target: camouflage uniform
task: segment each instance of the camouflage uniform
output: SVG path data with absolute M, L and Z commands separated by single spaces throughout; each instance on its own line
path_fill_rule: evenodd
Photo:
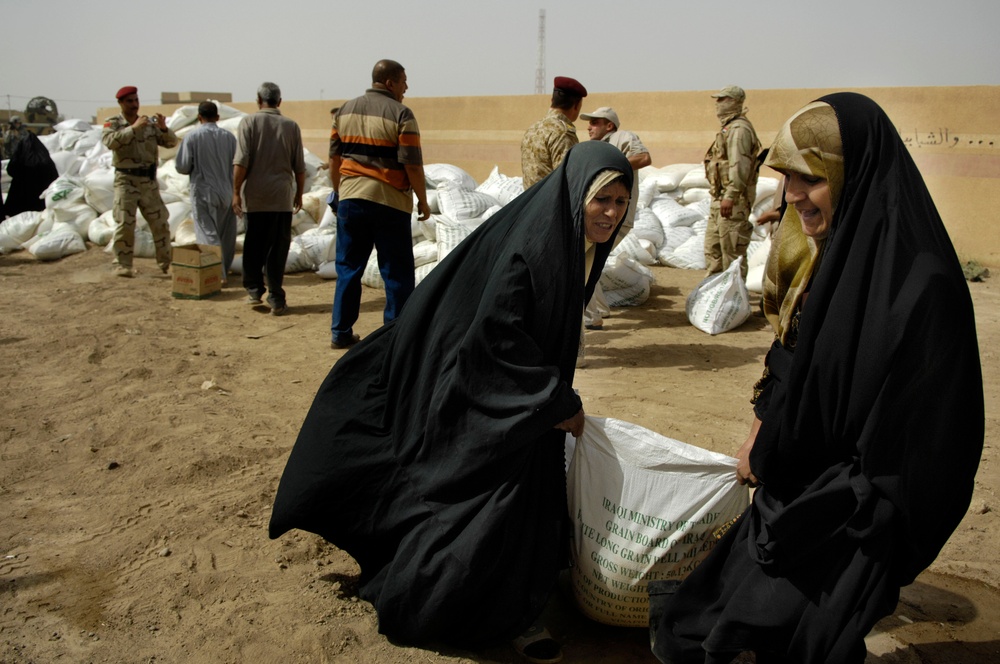
M 179 142 L 172 130 L 162 131 L 152 122 L 139 130 L 134 130 L 123 115 L 107 118 L 103 128 L 102 143 L 113 152 L 113 164 L 116 170 L 113 215 L 115 226 L 112 242 L 115 256 L 114 263 L 125 268 L 132 268 L 137 206 L 148 223 L 154 239 L 157 264 L 165 271 L 169 268 L 171 261 L 170 229 L 168 223 L 168 212 L 161 199 L 155 173 L 158 160 L 158 146 L 173 147 Z
M 755 198 L 757 178 L 756 161 L 761 145 L 752 125 L 745 116 L 739 115 L 727 121 L 722 127 L 705 156 L 704 163 L 712 199 L 706 230 L 704 249 L 708 274 L 724 271 L 739 256 L 743 257 L 741 270 L 744 280 L 747 274 L 746 253 L 753 229 L 749 218 Z M 722 199 L 733 200 L 733 210 L 729 219 L 721 218 L 720 207 Z
M 535 123 L 526 131 L 521 144 L 521 153 L 523 185 L 526 189 L 538 182 L 554 170 L 561 162 L 567 151 L 579 142 L 575 127 L 559 109 L 550 109 L 545 118 Z

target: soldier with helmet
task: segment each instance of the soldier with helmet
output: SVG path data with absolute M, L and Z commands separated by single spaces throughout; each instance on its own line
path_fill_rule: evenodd
M 132 277 L 135 226 L 137 207 L 141 211 L 153 235 L 157 264 L 165 274 L 169 269 L 172 255 L 167 210 L 160 196 L 156 173 L 158 161 L 158 146 L 175 147 L 179 138 L 167 127 L 164 115 L 156 113 L 151 116 L 140 115 L 137 88 L 132 85 L 120 88 L 116 95 L 122 114 L 106 119 L 103 129 L 102 143 L 112 151 L 115 171 L 115 189 L 113 211 L 115 226 L 112 249 L 114 254 L 113 269 L 117 276 Z
M 761 145 L 751 123 L 745 116 L 743 105 L 746 93 L 738 86 L 728 86 L 712 96 L 716 99 L 716 114 L 722 126 L 705 156 L 704 164 L 712 198 L 704 245 L 707 275 L 723 271 L 738 257 L 743 257 L 741 272 L 745 280 L 747 272 L 746 255 L 752 232 L 752 225 L 749 218 L 755 199 L 757 176 L 756 161 Z

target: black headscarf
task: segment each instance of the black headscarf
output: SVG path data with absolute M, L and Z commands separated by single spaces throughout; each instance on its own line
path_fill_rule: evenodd
M 6 170 L 12 179 L 4 207 L 7 216 L 13 216 L 25 211 L 40 211 L 45 209 L 45 202 L 40 196 L 45 190 L 58 176 L 58 171 L 47 149 L 35 135 L 26 131 L 15 144 Z
M 416 289 L 399 317 L 362 341 L 335 365 L 318 393 L 292 451 L 278 489 L 270 525 L 271 538 L 295 528 L 317 533 L 354 556 L 361 568 L 361 596 L 376 605 L 381 632 L 406 641 L 441 640 L 468 645 L 517 635 L 542 611 L 564 558 L 566 512 L 563 433 L 553 428 L 579 411 L 582 405 L 572 386 L 583 309 L 597 282 L 615 237 L 598 246 L 590 274 L 585 276 L 584 200 L 590 184 L 602 170 L 618 170 L 628 191 L 633 173 L 622 153 L 611 145 L 593 140 L 574 147 L 554 172 L 511 202 L 452 251 Z
M 984 404 L 981 369 L 971 298 L 953 247 L 918 170 L 888 117 L 872 100 L 858 94 L 842 93 L 820 98 L 835 110 L 845 153 L 843 190 L 802 310 L 794 353 L 776 341 L 768 357 L 773 387 L 750 458 L 751 469 L 762 482 L 746 515 L 675 593 L 654 600 L 654 652 L 664 661 L 726 661 L 741 650 L 772 651 L 793 661 L 863 661 L 865 635 L 879 618 L 893 611 L 900 589 L 931 563 L 964 514 L 970 501 L 984 437 Z

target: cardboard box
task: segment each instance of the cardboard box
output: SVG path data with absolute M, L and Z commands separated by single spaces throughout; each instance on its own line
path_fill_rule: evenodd
M 204 299 L 220 293 L 222 285 L 222 268 L 220 248 L 216 246 L 193 244 L 174 247 L 171 271 L 173 280 L 173 297 L 184 299 Z

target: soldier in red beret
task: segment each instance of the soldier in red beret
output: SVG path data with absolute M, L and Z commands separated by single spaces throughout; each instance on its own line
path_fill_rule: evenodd
M 570 77 L 557 76 L 554 80 L 554 87 L 549 111 L 545 117 L 531 126 L 526 132 L 521 142 L 521 153 L 523 184 L 526 189 L 538 182 L 554 170 L 562 160 L 569 149 L 579 142 L 573 122 L 578 119 L 582 108 L 583 98 L 587 96 L 587 89 L 578 81 Z
M 160 196 L 156 173 L 158 161 L 158 146 L 175 147 L 179 139 L 167 126 L 163 114 L 139 115 L 140 106 L 136 86 L 124 86 L 117 91 L 116 98 L 122 111 L 120 115 L 108 118 L 103 126 L 102 143 L 112 151 L 115 170 L 113 216 L 115 223 L 112 245 L 114 255 L 113 272 L 119 276 L 132 278 L 135 240 L 136 209 L 141 211 L 153 236 L 157 264 L 165 274 L 169 269 L 172 256 L 170 232 L 168 221 L 169 214 Z

